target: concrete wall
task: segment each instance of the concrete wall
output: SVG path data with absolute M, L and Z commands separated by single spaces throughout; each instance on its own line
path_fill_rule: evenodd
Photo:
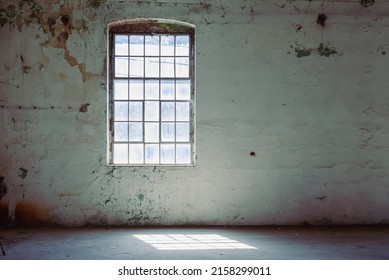
M 389 222 L 389 63 L 389 2 L 382 1 L 333 1 L 177 0 L 151 1 L 81 0 L 2 0 L 0 4 L 0 174 L 2 181 L 1 218 L 4 225 L 7 221 L 25 224 L 96 225 L 229 225 L 310 224 L 364 224 Z M 136 17 L 155 17 L 182 20 L 196 25 L 197 63 L 196 127 L 197 167 L 109 167 L 106 163 L 106 62 L 107 52 L 106 27 L 109 22 Z

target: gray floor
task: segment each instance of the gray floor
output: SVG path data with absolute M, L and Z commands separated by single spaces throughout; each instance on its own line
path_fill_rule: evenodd
M 41 260 L 52 259 L 62 260 L 71 259 L 81 260 L 100 259 L 158 260 L 163 259 L 175 260 L 218 259 L 230 259 L 303 260 L 352 260 L 356 259 L 369 260 L 373 259 L 389 260 L 389 226 L 376 226 L 374 227 L 270 227 L 226 228 L 222 227 L 208 228 L 6 228 L 0 229 L 0 239 L 6 255 L 2 256 L 0 251 L 0 260 L 37 259 Z

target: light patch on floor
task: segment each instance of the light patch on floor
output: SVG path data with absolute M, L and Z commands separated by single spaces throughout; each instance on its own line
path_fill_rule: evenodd
M 197 234 L 193 235 L 179 234 L 159 234 L 155 235 L 133 235 L 133 236 L 154 247 L 159 250 L 201 250 L 224 249 L 257 249 L 257 248 L 222 236 L 217 234 Z

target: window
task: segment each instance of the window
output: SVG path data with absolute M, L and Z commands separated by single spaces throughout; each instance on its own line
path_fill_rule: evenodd
M 118 165 L 194 165 L 194 27 L 189 24 L 173 21 L 168 21 L 144 19 L 117 23 L 109 26 L 109 63 L 108 138 L 108 151 L 109 164 Z

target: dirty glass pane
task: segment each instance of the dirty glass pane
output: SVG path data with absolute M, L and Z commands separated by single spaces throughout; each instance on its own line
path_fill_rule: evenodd
M 122 102 L 116 101 L 114 104 L 114 115 L 115 121 L 127 121 L 128 119 L 128 102 Z
M 114 99 L 116 100 L 120 99 L 123 100 L 127 100 L 128 98 L 128 80 L 116 80 L 118 79 L 114 80 L 114 87 L 113 91 Z
M 164 100 L 174 100 L 174 81 L 170 80 L 161 80 L 161 99 Z
M 185 35 L 183 36 L 176 36 L 176 56 L 189 56 L 189 36 Z
M 143 141 L 143 124 L 140 122 L 130 122 L 129 125 L 129 141 L 134 142 L 139 142 Z
M 159 142 L 159 123 L 145 123 L 145 142 L 155 142 L 153 143 Z
M 130 36 L 130 55 L 133 56 L 143 56 L 144 52 L 144 36 L 142 35 L 134 35 Z
M 152 78 L 159 77 L 159 58 L 151 57 L 146 57 L 145 60 L 145 77 Z
M 189 102 L 177 102 L 176 107 L 176 120 L 179 121 L 189 121 Z
M 183 164 L 190 164 L 190 144 L 177 144 L 176 147 L 176 163 Z
M 159 99 L 159 81 L 153 80 L 146 80 L 145 83 L 145 99 L 148 100 L 152 99 L 157 100 Z
M 115 77 L 128 77 L 128 57 L 115 57 Z
M 157 101 L 146 101 L 145 104 L 145 121 L 159 121 L 159 102 Z
M 187 122 L 183 123 L 177 123 L 176 126 L 176 141 L 179 142 L 189 142 L 190 138 L 189 135 L 190 135 L 189 131 L 190 131 L 189 127 L 189 123 Z
M 114 144 L 113 147 L 113 162 L 116 164 L 127 164 L 128 162 L 128 144 Z
M 170 163 L 175 163 L 175 145 L 173 144 L 161 144 L 161 163 L 169 164 Z
M 159 144 L 146 144 L 145 147 L 145 163 L 159 163 Z
M 123 55 L 127 56 L 128 54 L 128 36 L 126 35 L 115 35 L 115 55 Z
M 135 164 L 143 164 L 144 159 L 143 150 L 143 144 L 131 144 L 129 148 L 129 159 L 130 163 Z
M 161 57 L 161 63 L 160 61 L 161 67 L 161 77 L 174 77 L 174 58 L 167 58 Z
M 114 141 L 128 141 L 128 123 L 126 122 L 115 122 L 114 133 Z
M 130 87 L 129 91 L 130 99 L 133 100 L 143 100 L 143 91 L 144 93 L 143 84 L 143 80 L 130 80 Z
M 161 56 L 174 56 L 174 36 L 169 36 L 170 35 L 166 36 L 161 36 Z
M 161 141 L 164 142 L 174 142 L 175 140 L 175 123 L 173 122 L 169 123 L 162 123 L 161 126 Z
M 148 56 L 159 56 L 159 46 L 160 36 L 145 36 L 145 55 Z
M 190 90 L 191 85 L 190 80 L 177 80 L 176 83 L 176 99 L 179 100 L 190 100 Z
M 134 77 L 136 78 L 143 77 L 144 75 L 144 58 L 142 57 L 131 57 L 130 60 L 130 77 Z
M 184 58 L 178 57 L 176 59 L 176 77 L 183 78 L 188 78 L 189 76 L 189 59 L 188 57 Z
M 162 102 L 161 105 L 161 120 L 164 121 L 174 121 L 175 115 L 175 102 Z
M 129 120 L 132 121 L 142 121 L 143 119 L 143 113 L 142 102 L 129 102 Z

